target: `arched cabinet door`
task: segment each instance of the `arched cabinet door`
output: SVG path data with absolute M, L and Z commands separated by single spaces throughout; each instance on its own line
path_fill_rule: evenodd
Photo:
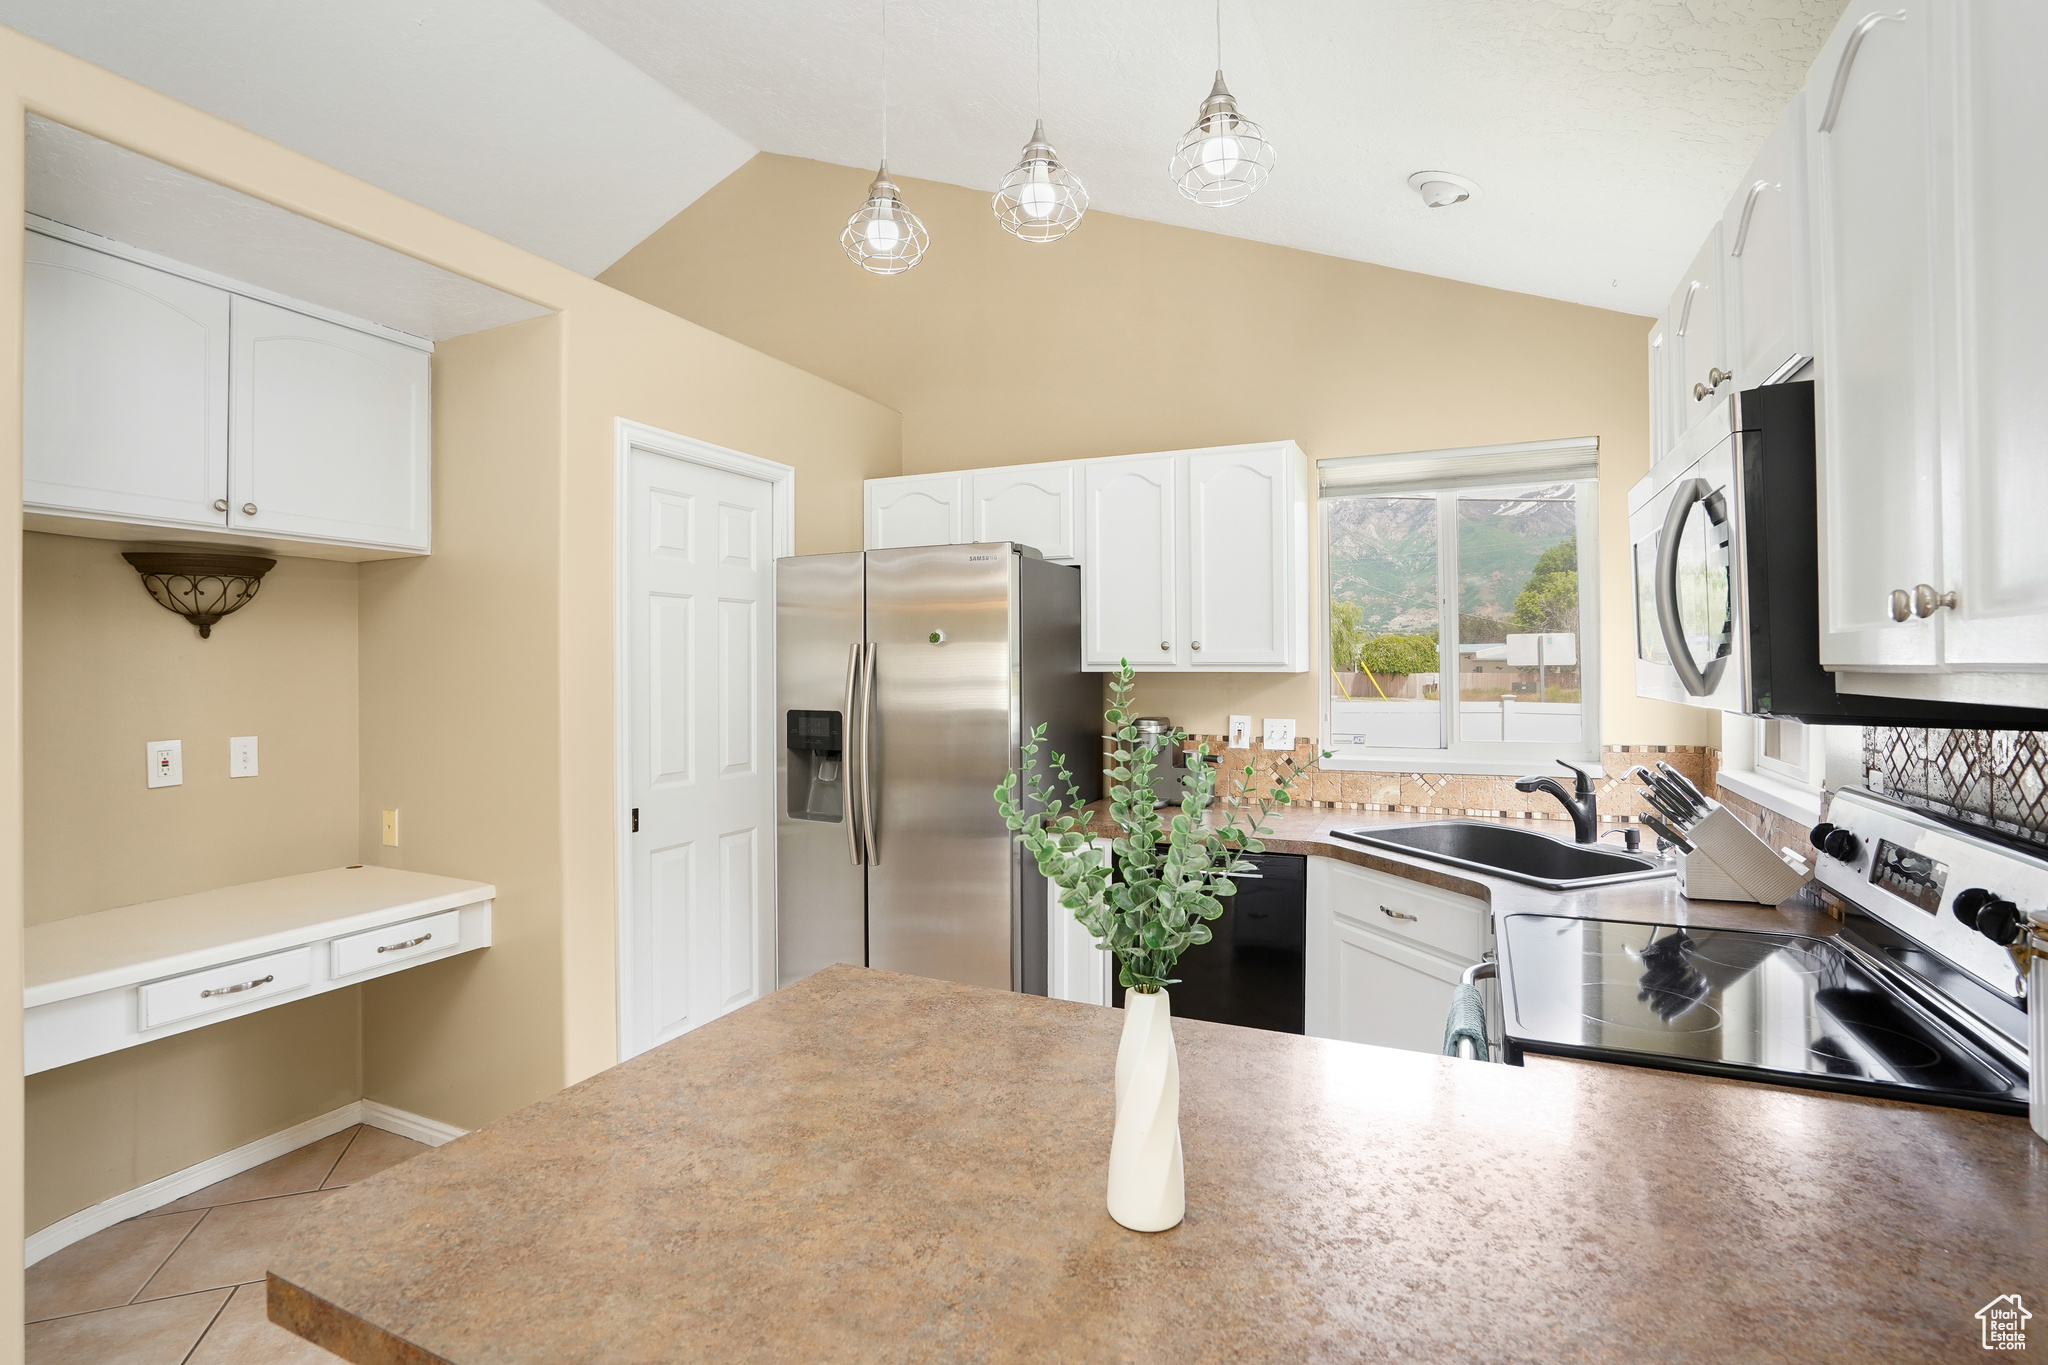
M 1179 629 L 1179 546 L 1181 457 L 1169 454 L 1088 461 L 1084 467 L 1083 669 L 1113 671 L 1127 658 L 1137 670 L 1158 671 L 1185 667 L 1189 651 Z
M 1298 510 L 1296 452 L 1291 445 L 1235 447 L 1189 453 L 1187 460 L 1189 600 L 1188 625 L 1190 667 L 1227 670 L 1300 668 L 1305 651 L 1295 607 L 1298 588 L 1294 559 L 1304 553 L 1301 531 L 1292 523 Z
M 868 480 L 865 486 L 865 525 L 864 548 L 873 550 L 964 543 L 964 476 L 954 473 Z
M 978 543 L 1010 541 L 1033 547 L 1047 560 L 1078 563 L 1078 470 L 1075 464 L 1063 462 L 975 471 L 971 475 L 971 493 L 968 540 Z
M 226 291 L 31 231 L 25 235 L 24 472 L 23 499 L 30 509 L 157 525 L 223 528 L 227 481 L 230 297 Z

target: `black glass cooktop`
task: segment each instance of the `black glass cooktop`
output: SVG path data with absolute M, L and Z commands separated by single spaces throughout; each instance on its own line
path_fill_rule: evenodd
M 1576 1056 L 2006 1112 L 2027 1112 L 2027 1079 L 1839 945 L 1831 941 L 1794 935 L 1518 915 L 1504 919 L 1501 945 L 1508 1060 L 1529 1052 Z

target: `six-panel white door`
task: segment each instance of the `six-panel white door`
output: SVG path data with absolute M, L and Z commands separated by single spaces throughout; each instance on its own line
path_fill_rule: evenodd
M 1938 461 L 1940 441 L 1931 255 L 1935 214 L 1947 198 L 1932 181 L 1931 9 L 1925 0 L 1855 0 L 1815 62 L 1806 93 L 1808 168 L 1813 180 L 1819 462 L 1821 609 L 1820 659 L 1825 666 L 1926 668 L 1939 662 L 1939 623 L 1935 618 L 1894 622 L 1887 613 L 1888 594 L 1940 578 Z M 1850 39 L 1871 18 L 1852 54 Z
M 639 827 L 630 834 L 622 934 L 622 1057 L 636 1054 L 753 1000 L 773 987 L 773 764 L 769 742 L 774 713 L 774 541 L 772 486 L 766 481 L 635 447 L 629 466 L 627 602 L 627 790 Z
M 965 477 L 956 473 L 871 480 L 865 484 L 865 549 L 885 549 L 961 543 L 965 540 Z
M 230 296 L 221 290 L 30 231 L 25 236 L 24 308 L 23 499 L 31 508 L 217 529 L 226 524 Z
M 1176 529 L 1180 522 L 1176 455 L 1160 455 L 1084 462 L 1085 537 L 1083 601 L 1083 669 L 1115 671 L 1126 657 L 1135 669 L 1154 671 L 1184 666 L 1186 646 L 1177 629 L 1178 601 Z
M 427 551 L 430 547 L 431 358 L 428 352 L 255 300 L 234 296 L 228 525 L 233 529 Z
M 1078 468 L 1071 462 L 976 471 L 968 476 L 971 485 L 968 541 L 977 542 L 1011 541 L 1030 546 L 1048 560 L 1071 561 L 1077 557 L 1079 511 Z
M 1272 446 L 1196 452 L 1187 456 L 1189 598 L 1187 662 L 1191 667 L 1225 669 L 1300 667 L 1290 659 L 1297 625 L 1293 599 L 1293 560 L 1297 531 L 1290 523 L 1296 501 L 1292 496 L 1292 447 Z

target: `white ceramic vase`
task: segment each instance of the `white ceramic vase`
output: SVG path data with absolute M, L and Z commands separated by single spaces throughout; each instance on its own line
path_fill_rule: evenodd
M 1158 1232 L 1180 1224 L 1185 1212 L 1184 1168 L 1178 1118 L 1179 1088 L 1177 1054 L 1172 1034 L 1169 993 L 1162 990 L 1149 995 L 1127 990 L 1124 1001 L 1125 1022 L 1116 1061 L 1115 1080 L 1116 1115 L 1110 1156 L 1107 1210 L 1118 1223 L 1137 1232 Z

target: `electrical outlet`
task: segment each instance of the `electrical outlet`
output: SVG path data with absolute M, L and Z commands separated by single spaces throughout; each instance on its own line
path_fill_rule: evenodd
M 258 776 L 258 736 L 241 736 L 230 738 L 230 759 L 229 778 L 242 778 Z
M 182 748 L 180 739 L 163 740 L 146 743 L 147 787 L 152 788 L 182 785 Z
M 1230 715 L 1229 720 L 1229 730 L 1228 747 L 1232 749 L 1248 749 L 1250 744 L 1251 718 L 1247 715 Z
M 398 828 L 398 810 L 394 808 L 382 809 L 382 843 L 386 846 L 399 846 Z
M 1295 720 L 1291 718 L 1285 719 L 1275 719 L 1269 718 L 1264 721 L 1263 747 L 1267 751 L 1282 751 L 1291 753 L 1295 746 Z

